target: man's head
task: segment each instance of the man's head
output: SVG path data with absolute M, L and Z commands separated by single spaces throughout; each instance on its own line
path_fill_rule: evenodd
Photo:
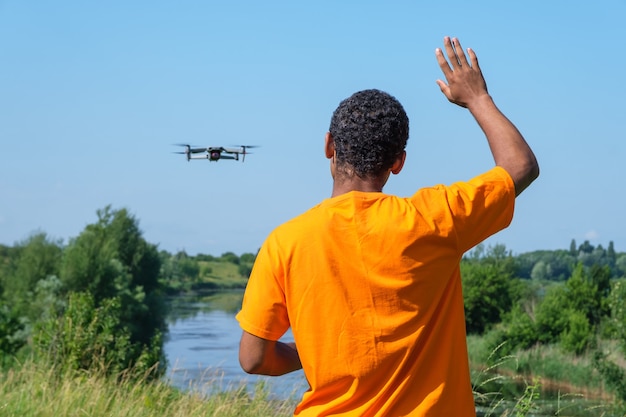
M 408 138 L 409 128 L 408 116 L 399 101 L 387 93 L 374 89 L 359 91 L 341 102 L 333 114 L 330 125 L 329 132 L 333 140 L 336 159 L 336 169 L 343 174 L 350 176 L 355 175 L 361 178 L 375 178 L 389 171 L 397 160 L 404 152 Z

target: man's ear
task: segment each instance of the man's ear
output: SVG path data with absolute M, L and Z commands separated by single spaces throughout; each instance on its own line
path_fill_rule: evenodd
M 335 153 L 334 139 L 330 133 L 331 132 L 327 132 L 325 136 L 325 154 L 326 158 L 330 159 L 334 157 Z
M 403 151 L 401 155 L 397 158 L 393 165 L 391 169 L 391 172 L 395 175 L 399 173 L 402 169 L 406 158 L 406 151 Z

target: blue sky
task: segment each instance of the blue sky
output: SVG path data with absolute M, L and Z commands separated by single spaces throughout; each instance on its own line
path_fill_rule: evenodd
M 626 54 L 626 1 L 575 2 L 355 1 L 111 1 L 105 2 L 0 0 L 0 244 L 13 245 L 40 231 L 66 243 L 97 219 L 96 211 L 110 205 L 115 209 L 126 208 L 137 218 L 145 239 L 167 251 L 211 254 L 256 252 L 271 229 L 331 195 L 331 180 L 322 142 L 333 110 L 342 99 L 359 90 L 376 87 L 394 95 L 405 105 L 411 125 L 405 170 L 390 179 L 385 192 L 408 196 L 420 187 L 468 179 L 494 165 L 485 140 L 468 112 L 448 103 L 434 81 L 442 77 L 433 53 L 446 35 L 459 37 L 464 48 L 475 49 L 490 91 L 498 106 L 520 129 L 538 157 L 542 171 L 539 179 L 519 197 L 512 226 L 486 241 L 490 244 L 501 243 L 516 254 L 539 249 L 568 249 L 571 240 L 606 246 L 612 240 L 618 252 L 626 251 L 624 110 Z M 186 161 L 174 142 L 199 146 L 258 145 L 244 162 Z

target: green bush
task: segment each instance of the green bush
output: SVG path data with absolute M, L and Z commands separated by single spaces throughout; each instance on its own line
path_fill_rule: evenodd
M 145 347 L 138 343 L 132 343 L 130 330 L 121 322 L 121 309 L 119 299 L 115 298 L 103 300 L 100 305 L 96 307 L 93 295 L 87 292 L 70 294 L 67 310 L 59 317 L 52 317 L 38 324 L 33 338 L 36 352 L 51 361 L 54 366 L 65 371 L 78 370 L 100 370 L 108 374 L 114 374 L 130 369 L 142 374 L 150 371 L 161 355 L 160 334 L 150 346 Z
M 563 314 L 568 316 L 567 327 L 561 335 L 560 338 L 560 343 L 565 351 L 574 353 L 578 355 L 582 354 L 588 347 L 592 346 L 595 339 L 592 327 L 586 315 L 582 312 L 574 310 L 569 310 Z
M 593 362 L 594 366 L 600 374 L 609 388 L 612 389 L 618 398 L 619 402 L 614 407 L 621 409 L 622 415 L 626 415 L 626 371 L 622 368 L 608 359 L 606 354 L 599 351 L 594 352 Z
M 1 357 L 0 366 L 1 366 L 7 357 L 15 354 L 20 348 L 26 344 L 26 340 L 22 337 L 20 337 L 20 333 L 24 330 L 24 325 L 14 313 L 5 304 L 0 307 L 0 359 Z

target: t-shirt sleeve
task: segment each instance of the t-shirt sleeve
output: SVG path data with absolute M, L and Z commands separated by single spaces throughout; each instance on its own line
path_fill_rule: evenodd
M 282 270 L 276 248 L 274 248 L 275 239 L 270 235 L 261 248 L 256 258 L 243 298 L 242 308 L 236 316 L 241 328 L 247 332 L 261 338 L 274 341 L 279 340 L 288 329 L 290 325 L 287 312 L 285 296 L 282 278 Z
M 448 190 L 448 198 L 449 206 L 455 219 L 455 229 L 460 249 L 465 252 L 487 238 L 509 226 L 513 218 L 515 201 L 515 187 L 512 179 L 506 170 L 497 166 L 467 182 L 460 182 L 451 185 Z
M 431 219 L 434 229 L 456 242 L 456 249 L 461 253 L 465 252 L 492 235 L 505 228 L 509 225 L 513 217 L 515 198 L 515 188 L 511 177 L 502 167 L 496 167 L 466 182 L 458 182 L 448 186 L 440 185 L 418 191 L 412 198 L 416 207 L 424 213 L 424 217 Z

